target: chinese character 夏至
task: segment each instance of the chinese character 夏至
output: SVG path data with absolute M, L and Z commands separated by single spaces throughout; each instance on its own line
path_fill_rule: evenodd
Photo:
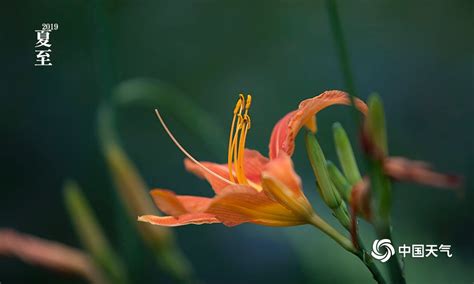
M 35 30 L 36 34 L 36 40 L 35 49 L 36 57 L 35 62 L 35 66 L 51 66 L 53 65 L 51 60 L 52 44 L 50 41 L 50 36 L 52 31 L 51 27 L 55 27 L 55 30 L 57 30 L 57 23 L 56 26 L 43 24 L 43 29 L 39 30 Z

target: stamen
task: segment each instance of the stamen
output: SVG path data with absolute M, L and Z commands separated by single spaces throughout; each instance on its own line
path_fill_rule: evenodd
M 237 184 L 224 178 L 211 170 L 202 164 L 198 161 L 190 154 L 181 145 L 173 135 L 166 125 L 159 112 L 158 109 L 155 109 L 155 112 L 160 122 L 167 133 L 171 139 L 183 154 L 200 167 L 205 171 L 210 174 L 224 182 L 230 184 L 230 185 L 234 185 Z
M 233 174 L 232 163 L 233 155 L 235 155 L 235 145 L 233 137 L 234 135 L 234 130 L 236 119 L 237 117 L 238 119 L 237 125 L 241 124 L 240 123 L 243 106 L 245 100 L 243 95 L 241 93 L 237 102 L 233 112 L 233 117 L 231 125 L 230 133 L 229 137 L 228 154 L 228 163 L 229 177 L 232 182 L 236 182 L 235 181 Z
M 248 94 L 246 100 L 241 93 L 234 109 L 234 115 L 229 138 L 228 157 L 229 176 L 231 181 L 235 182 L 234 173 L 235 172 L 238 184 L 249 184 L 244 172 L 244 154 L 246 137 L 249 129 L 250 129 L 250 119 L 248 112 L 251 105 L 251 96 Z M 235 127 L 235 119 L 237 119 L 237 123 Z M 234 167 L 234 171 L 232 169 L 232 165 Z

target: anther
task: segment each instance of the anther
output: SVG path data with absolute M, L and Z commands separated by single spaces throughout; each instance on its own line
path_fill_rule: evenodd
M 252 99 L 251 95 L 247 95 L 246 104 L 245 108 L 246 108 L 247 111 L 249 109 L 251 105 Z
M 242 111 L 242 106 L 245 100 L 243 95 L 241 94 L 240 93 L 239 98 L 234 109 L 233 113 L 236 114 L 237 114 L 237 113 Z

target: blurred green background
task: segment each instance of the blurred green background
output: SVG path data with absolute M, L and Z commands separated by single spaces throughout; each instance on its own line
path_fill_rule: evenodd
M 136 78 L 153 78 L 178 90 L 212 116 L 223 133 L 205 133 L 206 141 L 198 137 L 169 111 L 161 110 L 175 135 L 200 160 L 226 161 L 226 141 L 217 141 L 217 137 L 226 137 L 238 92 L 251 93 L 254 97 L 252 109 L 252 127 L 247 146 L 266 154 L 270 133 L 275 122 L 302 100 L 328 89 L 345 89 L 324 1 L 11 1 L 2 8 L 0 41 L 2 50 L 0 121 L 2 137 L 0 141 L 1 172 L 0 227 L 8 227 L 75 246 L 80 246 L 63 204 L 61 188 L 65 178 L 74 178 L 83 187 L 109 237 L 125 260 L 135 283 L 171 282 L 156 266 L 153 259 L 135 235 L 122 234 L 125 218 L 117 208 L 117 198 L 100 151 L 96 130 L 96 114 L 99 105 L 119 83 Z M 464 197 L 460 198 L 453 192 L 408 184 L 395 184 L 394 189 L 394 238 L 399 243 L 452 244 L 453 258 L 409 259 L 405 263 L 408 283 L 471 283 L 474 279 L 474 219 L 472 211 L 473 198 L 474 144 L 472 122 L 474 108 L 473 62 L 474 9 L 472 0 L 440 1 L 364 1 L 338 1 L 359 95 L 364 99 L 373 91 L 379 92 L 385 102 L 391 153 L 428 161 L 441 171 L 463 174 L 466 180 Z M 175 230 L 182 249 L 193 263 L 199 278 L 206 283 L 369 283 L 371 276 L 359 260 L 345 252 L 326 236 L 310 227 L 299 227 L 282 229 L 243 225 L 235 228 L 214 225 L 181 227 Z M 211 196 L 212 192 L 206 183 L 185 172 L 182 155 L 165 134 L 152 111 L 157 105 L 122 108 L 118 119 L 119 131 L 124 146 L 150 186 L 168 188 L 182 194 Z M 82 283 L 79 279 L 65 277 L 6 258 L 0 258 L 0 283 Z M 320 141 L 329 159 L 335 160 L 331 129 L 333 121 L 340 121 L 356 143 L 355 123 L 348 107 L 334 107 L 318 115 Z M 319 213 L 336 225 L 316 194 L 313 177 L 302 146 L 303 141 L 298 138 L 295 162 L 306 191 Z M 47 22 L 60 24 L 51 36 L 53 67 L 34 67 L 36 30 Z M 367 246 L 375 237 L 366 229 Z

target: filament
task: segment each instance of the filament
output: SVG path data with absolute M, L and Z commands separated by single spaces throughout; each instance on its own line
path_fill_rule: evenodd
M 168 135 L 181 152 L 193 162 L 203 169 L 203 170 L 224 182 L 230 184 L 230 185 L 234 185 L 237 184 L 224 178 L 208 168 L 195 159 L 191 154 L 187 152 L 184 148 L 177 140 L 168 128 L 161 116 L 158 110 L 159 109 L 155 109 L 155 112 L 160 122 L 167 133 Z

